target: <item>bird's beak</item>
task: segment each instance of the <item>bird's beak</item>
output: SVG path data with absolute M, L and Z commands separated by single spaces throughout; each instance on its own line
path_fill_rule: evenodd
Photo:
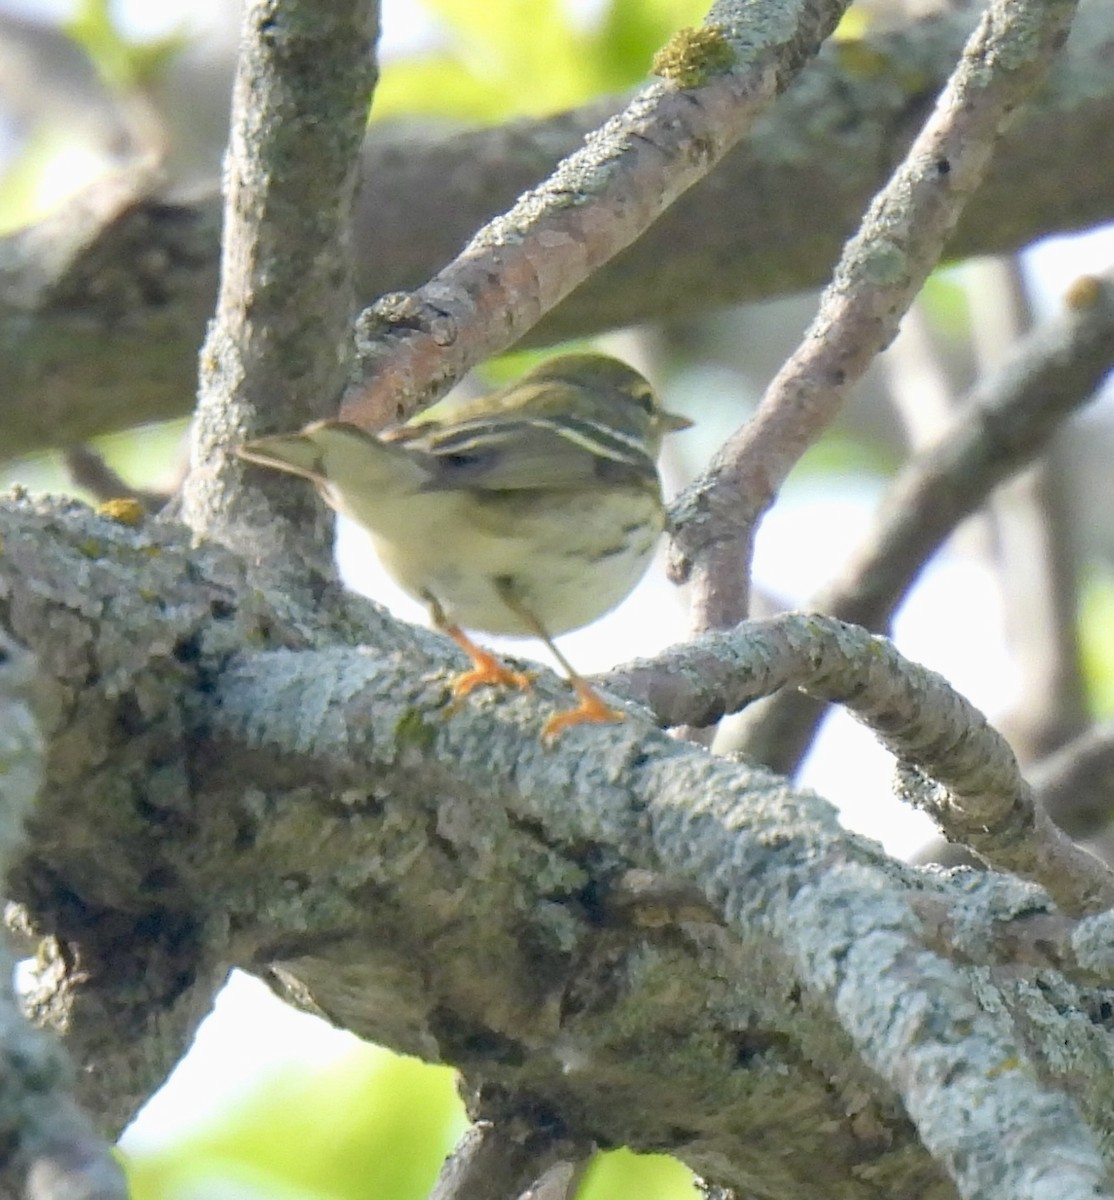
M 664 432 L 674 432 L 683 430 L 692 426 L 695 423 L 690 419 L 682 415 L 663 411 L 660 415 L 662 425 Z

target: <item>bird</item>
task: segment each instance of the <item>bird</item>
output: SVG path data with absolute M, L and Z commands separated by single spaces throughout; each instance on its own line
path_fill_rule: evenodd
M 465 403 L 442 402 L 392 430 L 377 435 L 342 420 L 320 420 L 295 433 L 262 437 L 237 447 L 240 458 L 308 479 L 328 505 L 366 530 L 384 567 L 405 590 L 426 604 L 433 624 L 467 652 L 472 666 L 452 681 L 454 697 L 489 684 L 529 689 L 533 676 L 510 668 L 467 636 L 465 630 L 539 638 L 565 672 L 578 700 L 577 707 L 551 715 L 541 733 L 547 743 L 578 723 L 622 721 L 624 714 L 605 703 L 553 643 L 555 637 L 595 621 L 622 602 L 645 573 L 666 523 L 657 458 L 664 436 L 693 423 L 664 409 L 647 380 L 626 363 L 601 353 L 581 352 L 550 358 L 501 390 Z

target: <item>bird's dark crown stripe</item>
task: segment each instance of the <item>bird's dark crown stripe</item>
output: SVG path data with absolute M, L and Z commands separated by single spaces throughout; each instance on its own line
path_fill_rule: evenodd
M 456 454 L 489 450 L 491 440 L 501 438 L 507 431 L 509 424 L 506 420 L 489 420 L 478 419 L 469 421 L 457 427 L 437 431 L 436 435 L 430 440 L 430 449 L 438 454 Z

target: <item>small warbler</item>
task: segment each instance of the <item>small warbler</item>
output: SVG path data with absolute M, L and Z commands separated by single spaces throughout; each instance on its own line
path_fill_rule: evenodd
M 551 716 L 542 734 L 548 740 L 578 722 L 620 720 L 554 646 L 552 637 L 588 624 L 612 609 L 629 594 L 647 567 L 666 521 L 656 460 L 664 434 L 692 423 L 661 408 L 649 384 L 628 365 L 600 354 L 580 353 L 549 359 L 503 390 L 465 404 L 438 405 L 396 429 L 377 436 L 338 420 L 313 423 L 299 433 L 262 438 L 239 447 L 240 457 L 310 479 L 327 503 L 367 530 L 385 567 L 403 588 L 426 603 L 434 623 L 468 653 L 474 665 L 452 685 L 458 697 L 485 683 L 529 687 L 529 676 L 509 669 L 466 637 L 461 626 L 491 633 L 534 636 L 542 640 L 566 672 L 579 700 L 577 708 Z

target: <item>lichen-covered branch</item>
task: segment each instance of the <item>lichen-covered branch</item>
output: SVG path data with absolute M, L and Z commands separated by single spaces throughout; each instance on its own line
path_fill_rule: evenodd
M 874 730 L 902 763 L 942 785 L 938 792 L 909 781 L 906 796 L 929 811 L 950 839 L 967 846 L 994 865 L 1040 883 L 1068 913 L 1093 912 L 1114 906 L 1114 873 L 1070 841 L 1035 803 L 1010 747 L 977 710 L 940 676 L 903 658 L 887 640 L 829 617 L 813 614 L 790 614 L 773 619 L 743 623 L 730 633 L 713 634 L 663 653 L 650 662 L 617 669 L 606 678 L 618 691 L 648 704 L 663 723 L 704 725 L 778 689 L 791 686 L 817 698 L 840 702 Z
M 57 938 L 59 986 L 84 1093 L 113 1124 L 171 1067 L 228 963 L 257 972 L 282 994 L 371 1039 L 458 1065 L 470 1082 L 556 1114 L 572 1138 L 671 1150 L 709 1178 L 795 1200 L 870 1200 L 881 1178 L 896 1195 L 952 1196 L 936 1155 L 970 1196 L 1034 1195 L 1018 1176 L 1081 1171 L 1105 1197 L 1090 1134 L 1065 1089 L 1096 1128 L 1106 1128 L 1114 1042 L 1078 1015 L 1103 1001 L 1061 979 L 1051 997 L 998 957 L 1009 925 L 1047 907 L 1031 886 L 992 906 L 975 898 L 1010 883 L 990 874 L 955 882 L 888 862 L 876 846 L 843 832 L 830 805 L 766 773 L 673 742 L 634 712 L 623 725 L 577 730 L 551 750 L 536 735 L 565 685 L 543 673 L 533 696 L 488 694 L 452 706 L 446 683 L 460 662 L 444 639 L 365 614 L 361 646 L 352 627 L 247 584 L 241 565 L 214 545 L 191 550 L 186 531 L 159 522 L 124 527 L 77 505 L 20 502 L 0 507 L 0 619 L 38 654 L 50 710 L 47 783 L 12 885 L 36 926 Z M 691 907 L 665 922 L 643 921 L 607 898 L 637 868 L 696 884 L 720 922 Z M 955 911 L 935 922 L 928 954 L 914 898 L 934 896 Z M 996 1138 L 1007 1109 L 1026 1137 Z M 967 1105 L 974 1124 L 949 1119 Z M 958 930 L 955 966 L 946 930 Z
M 1071 1101 L 1040 1086 L 1017 1035 L 982 1006 L 962 972 L 919 943 L 919 921 L 903 890 L 806 798 L 767 778 L 663 738 L 636 723 L 585 737 L 577 747 L 550 754 L 532 737 L 504 740 L 501 703 L 478 717 L 483 733 L 430 719 L 431 685 L 403 673 L 388 686 L 389 664 L 368 659 L 360 667 L 328 654 L 246 659 L 226 674 L 218 687 L 219 725 L 213 732 L 257 749 L 262 761 L 276 756 L 294 733 L 320 761 L 353 755 L 385 786 L 384 768 L 400 759 L 394 738 L 421 730 L 421 761 L 431 770 L 441 763 L 446 787 L 470 809 L 466 821 L 451 800 L 439 827 L 464 831 L 473 848 L 483 843 L 467 793 L 513 776 L 514 787 L 498 786 L 499 807 L 512 822 L 541 823 L 554 844 L 623 847 L 624 858 L 696 882 L 736 936 L 769 941 L 812 995 L 833 1013 L 866 1062 L 897 1090 L 931 1152 L 946 1165 L 964 1197 L 1040 1196 L 1030 1179 L 1052 1179 L 1064 1196 L 1104 1195 L 1104 1169 Z M 1032 1130 L 1033 1155 L 1017 1162 L 991 1134 L 1008 1119 Z M 586 1072 L 572 1028 L 560 1023 L 554 1034 L 557 1055 Z M 506 717 L 517 732 L 524 702 L 514 701 Z M 375 727 L 357 715 L 368 712 L 374 694 Z

